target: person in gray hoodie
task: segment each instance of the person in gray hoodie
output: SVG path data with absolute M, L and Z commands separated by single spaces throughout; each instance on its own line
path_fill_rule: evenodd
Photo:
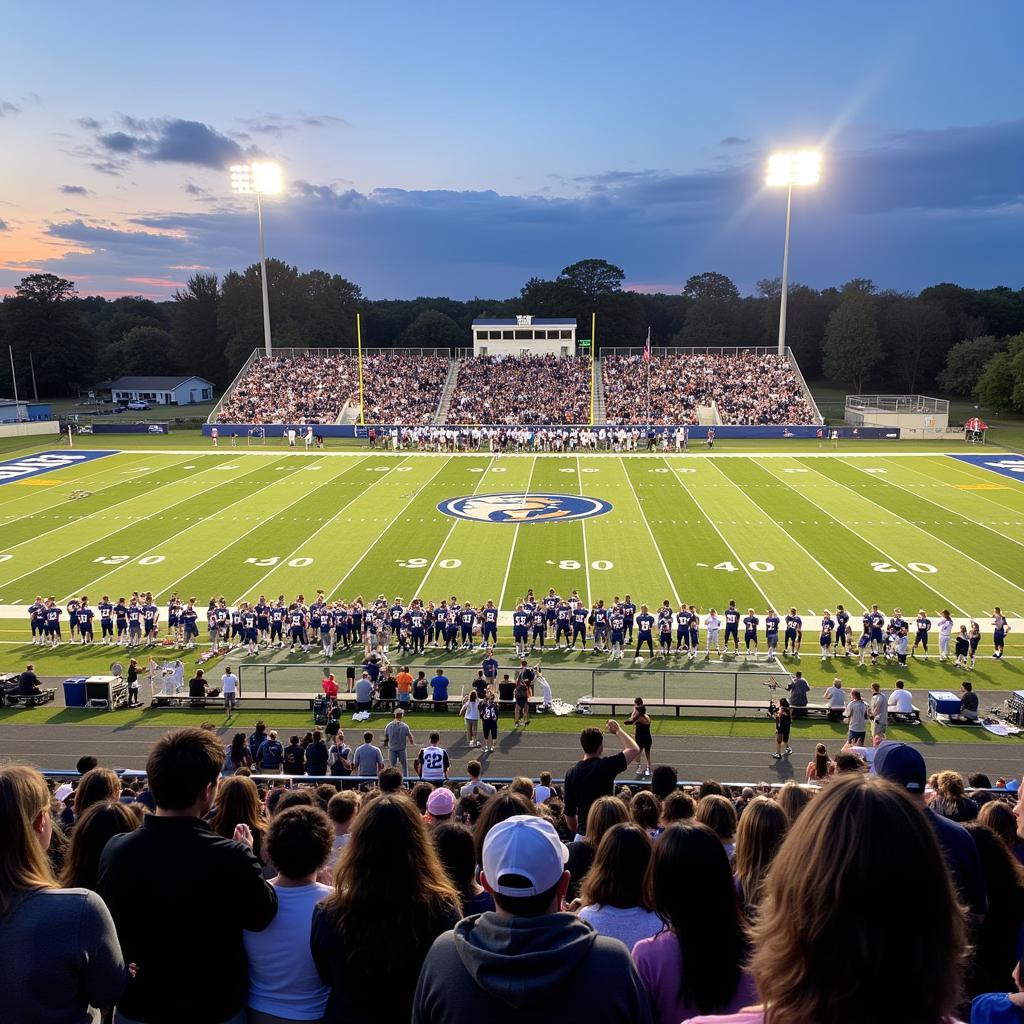
M 652 1024 L 651 1005 L 626 948 L 619 940 L 598 935 L 588 923 L 561 909 L 570 878 L 565 868 L 568 852 L 551 823 L 532 815 L 516 815 L 491 829 L 483 845 L 481 883 L 493 896 L 497 909 L 466 918 L 434 941 L 421 970 L 413 1004 L 412 1024 L 522 1024 L 526 1012 L 531 1024 L 562 1024 L 569 1020 L 585 1020 L 590 1024 Z

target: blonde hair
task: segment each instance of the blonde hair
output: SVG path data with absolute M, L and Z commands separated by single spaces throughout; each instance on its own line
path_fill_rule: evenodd
M 6 916 L 11 910 L 18 895 L 32 890 L 54 888 L 56 884 L 49 862 L 34 829 L 34 822 L 40 813 L 49 813 L 51 798 L 45 782 L 39 772 L 26 765 L 12 764 L 0 768 L 0 917 Z
M 763 887 L 770 867 L 789 829 L 789 819 L 784 809 L 771 799 L 763 797 L 756 797 L 748 803 L 739 819 L 736 837 L 735 872 L 744 913 L 753 918 L 761 901 Z
M 939 796 L 948 800 L 959 800 L 965 796 L 965 784 L 961 775 L 957 771 L 945 770 L 937 774 L 935 788 Z

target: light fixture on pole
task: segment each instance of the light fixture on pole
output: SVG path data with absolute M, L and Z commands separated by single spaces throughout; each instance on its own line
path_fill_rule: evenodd
M 769 159 L 765 184 L 770 187 L 785 187 L 787 191 L 787 202 L 778 341 L 778 352 L 780 356 L 785 354 L 787 300 L 788 294 L 788 270 L 792 193 L 794 186 L 809 186 L 819 183 L 821 156 L 817 151 L 808 150 L 773 154 Z
M 258 215 L 260 260 L 265 350 L 268 357 L 272 355 L 272 348 L 269 312 L 269 299 L 265 253 L 262 207 L 261 196 L 279 194 L 283 189 L 283 178 L 280 166 L 275 163 L 264 161 L 256 161 L 250 164 L 238 164 L 230 166 L 231 186 L 236 194 L 255 195 Z

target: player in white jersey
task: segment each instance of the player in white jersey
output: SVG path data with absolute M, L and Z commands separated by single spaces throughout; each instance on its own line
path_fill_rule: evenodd
M 939 652 L 940 661 L 948 661 L 950 643 L 954 627 L 954 624 L 948 609 L 943 609 L 938 620 Z
M 717 653 L 721 656 L 722 651 L 719 640 L 719 634 L 721 625 L 721 621 L 717 615 L 715 609 L 711 607 L 704 623 L 707 631 L 706 652 L 705 660 L 709 659 L 711 654 L 712 646 L 714 646 Z
M 450 767 L 450 761 L 446 750 L 439 746 L 439 733 L 430 733 L 429 745 L 422 749 L 415 762 L 415 766 L 422 780 L 428 782 L 440 784 L 447 780 Z

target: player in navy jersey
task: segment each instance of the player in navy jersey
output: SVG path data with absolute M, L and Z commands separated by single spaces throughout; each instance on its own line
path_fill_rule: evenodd
M 275 603 L 271 606 L 269 611 L 270 625 L 270 633 L 269 646 L 276 646 L 280 650 L 283 646 L 283 628 L 286 615 L 286 610 L 283 604 L 283 600 L 280 596 Z
M 639 613 L 635 618 L 635 623 L 637 635 L 635 658 L 640 658 L 641 647 L 646 644 L 650 655 L 653 659 L 653 630 L 655 623 L 654 617 L 650 614 L 646 604 L 641 604 Z
M 68 615 L 68 620 L 69 642 L 73 644 L 76 639 L 78 627 L 78 610 L 80 605 L 78 599 L 72 597 L 66 604 L 65 609 Z
M 230 612 L 223 597 L 218 599 L 215 608 L 214 615 L 218 630 L 218 650 L 220 644 L 228 642 L 230 637 Z
M 352 642 L 354 645 L 362 641 L 363 637 L 365 606 L 362 597 L 358 596 L 353 602 L 350 611 Z
M 127 610 L 128 630 L 128 647 L 133 648 L 141 645 L 143 638 L 143 614 L 142 609 L 137 599 L 133 596 L 130 600 Z
M 567 601 L 561 600 L 556 610 L 555 637 L 556 648 L 560 650 L 569 646 L 570 642 L 572 610 Z
M 830 610 L 825 609 L 821 620 L 819 642 L 821 653 L 820 660 L 824 662 L 832 653 L 833 634 L 836 626 L 835 620 L 832 618 Z
M 79 606 L 78 615 L 79 633 L 82 645 L 94 643 L 93 628 L 93 621 L 95 614 L 94 610 L 89 606 L 87 597 L 83 595 Z
M 630 595 L 626 594 L 622 603 L 623 617 L 624 615 L 625 642 L 630 645 L 633 640 L 634 625 L 636 612 L 636 605 L 633 603 Z
M 690 613 L 685 603 L 681 603 L 678 611 L 675 616 L 676 622 L 676 653 L 687 653 L 689 645 L 689 621 Z
M 473 636 L 476 617 L 476 612 L 468 602 L 462 609 L 460 613 L 459 620 L 462 649 L 472 650 L 474 646 L 473 641 Z
M 1005 641 L 1005 635 L 1011 630 L 1007 619 L 1003 614 L 1000 607 L 996 606 L 994 609 L 991 621 L 993 628 L 993 638 L 994 652 L 993 657 L 998 660 L 1003 658 Z
M 851 656 L 852 638 L 849 625 L 851 617 L 842 604 L 838 604 L 835 617 L 836 625 L 835 651 L 838 656 L 841 652 L 847 657 Z
M 448 650 L 453 651 L 457 649 L 458 645 L 458 625 L 461 614 L 461 607 L 453 596 L 449 602 L 446 618 L 445 629 L 445 645 Z
M 121 645 L 127 642 L 127 631 L 128 627 L 127 616 L 127 603 L 125 597 L 120 597 L 114 608 L 115 624 L 116 628 L 117 644 Z
M 981 635 L 980 625 L 972 618 L 968 631 L 969 648 L 968 669 L 974 670 L 977 652 L 980 643 Z
M 915 622 L 915 638 L 911 654 L 912 657 L 916 657 L 919 644 L 923 650 L 923 658 L 927 660 L 928 654 L 928 646 L 929 634 L 932 624 L 930 619 L 924 609 L 920 609 Z
M 699 635 L 700 619 L 695 605 L 691 604 L 688 609 L 689 615 L 688 623 L 689 655 L 690 660 L 694 660 L 697 655 L 699 647 Z
M 859 665 L 864 666 L 865 662 L 865 657 L 869 656 L 871 665 L 875 666 L 877 662 L 877 654 L 872 647 L 871 640 L 871 628 L 866 614 L 862 622 L 862 631 L 857 643 L 858 653 L 858 661 Z
M 865 616 L 869 629 L 872 652 L 875 656 L 882 653 L 884 649 L 884 642 L 883 629 L 885 625 L 885 616 L 881 613 L 877 604 L 871 607 L 872 608 Z
M 258 653 L 259 634 L 257 624 L 257 616 L 253 607 L 248 602 L 242 602 L 241 622 L 243 641 L 247 647 L 248 655 L 252 656 Z
M 659 643 L 659 656 L 666 657 L 670 656 L 672 648 L 672 618 L 670 613 L 670 617 L 659 617 L 658 621 Z
M 735 601 L 730 601 L 728 607 L 724 613 L 725 630 L 724 643 L 724 648 L 727 653 L 730 637 L 733 642 L 733 651 L 734 655 L 738 655 L 738 630 L 740 619 L 740 614 L 736 606 Z
M 774 660 L 777 656 L 777 648 L 780 622 L 780 618 L 773 608 L 769 607 L 766 612 L 765 621 L 765 634 L 768 660 Z
M 595 653 L 609 653 L 608 638 L 608 611 L 602 598 L 593 608 L 591 617 L 593 622 L 593 649 Z
M 431 621 L 428 631 L 428 637 L 431 647 L 438 647 L 444 637 L 445 629 L 445 625 L 447 618 L 447 602 L 442 600 L 436 610 L 431 603 L 430 609 L 431 613 Z
M 113 620 L 113 605 L 107 595 L 103 595 L 100 600 L 97 606 L 97 612 L 99 617 L 101 630 L 101 643 L 106 644 L 113 643 L 114 639 Z
M 401 622 L 407 611 L 403 606 L 400 598 L 397 595 L 393 600 L 391 605 L 388 611 L 389 627 L 392 633 L 397 637 L 400 629 Z
M 146 592 L 142 606 L 143 616 L 143 626 L 147 647 L 155 646 L 159 638 L 159 610 L 153 599 L 152 593 Z
M 624 613 L 621 605 L 616 604 L 611 610 L 609 617 L 611 652 L 611 658 L 615 660 L 621 660 L 623 655 L 623 647 L 625 634 L 624 625 Z
M 195 606 L 195 596 L 189 598 L 188 602 L 182 610 L 179 617 L 182 625 L 183 641 L 186 649 L 194 649 L 199 635 L 198 624 L 198 611 Z
M 288 611 L 289 634 L 291 642 L 290 653 L 294 653 L 297 646 L 304 652 L 309 650 L 307 639 L 306 626 L 307 621 L 306 616 L 298 604 L 292 604 Z
M 553 640 L 555 639 L 556 619 L 556 610 L 560 602 L 560 598 L 556 593 L 554 588 L 550 588 L 548 593 L 543 599 L 548 637 Z
M 60 618 L 63 613 L 63 609 L 56 605 L 54 597 L 50 597 L 46 602 L 45 609 L 45 627 L 47 640 L 50 646 L 56 648 L 61 644 L 61 633 Z
M 485 605 L 480 611 L 481 629 L 481 640 L 480 649 L 486 649 L 490 647 L 497 646 L 498 638 L 497 630 L 499 613 L 492 600 L 488 600 Z
M 37 596 L 34 602 L 27 609 L 30 620 L 31 635 L 33 644 L 41 645 L 45 643 L 46 606 L 41 596 Z
M 544 649 L 547 630 L 547 617 L 546 610 L 543 605 L 536 605 L 533 610 L 530 619 L 532 628 L 531 633 L 531 642 L 530 647 L 531 651 L 542 650 Z
M 513 629 L 513 637 L 517 655 L 522 659 L 526 656 L 529 639 L 528 635 L 530 616 L 526 611 L 522 602 L 516 605 L 512 615 Z
M 417 599 L 412 602 L 408 614 L 409 631 L 412 654 L 423 653 L 425 648 L 427 619 L 426 614 L 420 601 Z
M 802 639 L 802 618 L 798 615 L 795 607 L 791 607 L 785 619 L 784 648 L 784 654 L 790 653 L 798 658 Z
M 743 620 L 744 629 L 745 657 L 750 657 L 752 647 L 755 660 L 758 653 L 758 637 L 757 633 L 760 620 L 756 615 L 753 608 L 749 608 L 747 614 Z
M 903 617 L 902 612 L 900 608 L 894 608 L 893 612 L 893 616 L 890 622 L 890 629 L 894 634 L 899 635 L 902 630 L 909 630 L 909 625 Z
M 572 641 L 566 650 L 575 650 L 577 641 L 579 638 L 581 650 L 585 650 L 587 645 L 587 628 L 588 612 L 580 601 L 573 610 L 572 615 Z

